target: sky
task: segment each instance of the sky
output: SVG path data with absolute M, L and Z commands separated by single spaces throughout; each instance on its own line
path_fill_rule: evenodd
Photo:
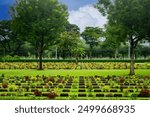
M 94 8 L 93 5 L 94 4 L 98 1 L 96 0 L 58 0 L 61 2 L 67 5 L 68 7 L 69 15 L 69 19 L 68 19 L 71 24 L 75 24 L 78 25 L 82 33 L 82 31 L 86 28 L 84 27 L 90 26 L 97 27 L 95 26 L 103 27 L 103 26 L 107 21 L 107 19 L 100 14 L 97 9 Z M 13 4 L 15 0 L 0 0 L 0 20 L 3 20 L 10 19 L 10 17 L 8 13 L 9 7 Z

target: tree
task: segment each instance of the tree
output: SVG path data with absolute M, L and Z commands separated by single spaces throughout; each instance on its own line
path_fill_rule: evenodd
M 77 48 L 78 42 L 79 44 L 81 40 L 80 39 L 80 30 L 78 26 L 74 24 L 70 24 L 69 21 L 65 26 L 65 31 L 61 34 L 60 39 L 60 43 L 58 44 L 59 50 L 61 50 L 62 57 L 65 58 L 68 56 L 72 57 L 74 53 Z
M 63 50 L 61 51 L 66 52 L 70 54 L 70 55 L 75 57 L 76 58 L 76 62 L 78 62 L 78 58 L 81 54 L 81 57 L 84 53 L 84 50 L 82 41 L 80 40 L 80 36 L 77 32 L 73 31 L 66 31 L 62 33 L 60 37 L 60 42 L 59 46 L 60 50 Z
M 72 31 L 78 34 L 80 34 L 80 28 L 75 24 L 71 24 L 68 22 L 65 27 L 65 31 L 70 32 L 68 31 Z
M 100 40 L 99 40 L 102 35 L 102 29 L 98 27 L 86 27 L 84 31 L 81 35 L 82 37 L 86 42 L 86 44 L 88 44 L 90 48 L 89 52 L 89 56 L 91 59 L 93 48 L 99 44 Z
M 78 61 L 79 57 L 83 57 L 85 55 L 85 51 L 83 42 L 80 40 L 76 45 L 76 47 L 72 48 L 72 54 L 75 56 L 76 60 L 76 64 L 78 64 Z
M 4 56 L 6 54 L 12 55 L 10 56 L 15 56 L 13 55 L 17 54 L 18 51 L 23 43 L 21 40 L 19 42 L 19 37 L 18 39 L 17 34 L 12 31 L 11 26 L 12 21 L 10 20 L 2 20 L 4 21 L 0 21 L 0 43 L 3 48 L 4 52 Z
M 11 8 L 10 12 L 13 22 L 13 28 L 20 36 L 25 38 L 25 40 L 29 42 L 34 46 L 37 51 L 37 54 L 39 58 L 39 68 L 41 71 L 42 67 L 42 59 L 44 51 L 51 45 L 53 45 L 57 42 L 59 42 L 57 40 L 60 34 L 64 29 L 64 26 L 67 22 L 68 14 L 66 6 L 58 2 L 58 0 L 17 0 L 15 4 Z
M 99 0 L 97 4 L 96 3 L 96 8 L 98 8 L 101 13 L 102 11 L 103 15 L 106 15 L 109 21 L 108 23 L 111 25 L 118 25 L 122 27 L 122 28 L 120 31 L 124 33 L 126 37 L 123 37 L 124 41 L 126 41 L 128 40 L 130 44 L 130 56 L 131 60 L 130 71 L 130 75 L 134 75 L 135 74 L 134 67 L 135 53 L 135 49 L 140 41 L 147 39 L 149 39 L 150 35 L 149 33 L 150 31 L 150 9 L 150 1 L 148 0 Z
M 117 58 L 118 54 L 119 47 L 120 47 L 122 42 L 124 42 L 124 37 L 123 39 L 124 36 L 122 32 L 121 34 L 122 27 L 118 25 L 112 25 L 108 24 L 106 25 L 105 38 L 106 38 L 104 42 L 104 45 L 108 48 L 115 50 L 114 54 L 115 60 Z
M 150 47 L 145 46 L 147 47 L 143 46 L 142 46 L 142 48 L 140 48 L 141 52 L 141 56 L 144 56 L 145 60 L 149 55 L 150 57 Z

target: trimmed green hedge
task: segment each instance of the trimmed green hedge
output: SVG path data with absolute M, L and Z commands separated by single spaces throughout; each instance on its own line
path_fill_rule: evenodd
M 107 59 L 102 60 L 98 59 L 95 60 L 94 58 L 94 60 L 84 59 L 83 60 L 79 60 L 79 62 L 130 62 L 130 60 L 121 60 Z M 10 60 L 5 60 L 5 61 L 2 59 L 0 59 L 0 62 L 39 62 L 39 60 L 33 59 L 24 59 L 14 60 L 16 59 Z M 43 62 L 74 62 L 77 60 L 73 59 L 66 59 L 64 60 L 60 59 L 62 60 L 56 59 L 58 60 L 54 59 L 44 59 Z M 136 63 L 150 62 L 150 59 L 144 60 L 145 59 L 141 59 L 139 60 L 135 60 Z

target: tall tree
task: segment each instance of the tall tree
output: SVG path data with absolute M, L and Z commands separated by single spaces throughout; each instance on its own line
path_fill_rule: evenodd
M 70 24 L 69 21 L 65 26 L 65 31 L 61 34 L 60 39 L 60 43 L 59 41 L 58 47 L 61 52 L 60 52 L 63 58 L 66 58 L 68 56 L 73 57 L 73 50 L 75 50 L 75 47 L 77 49 L 78 42 L 79 43 L 81 42 L 82 43 L 80 39 L 80 30 L 78 26 L 74 24 Z
M 88 44 L 90 48 L 89 52 L 89 56 L 91 59 L 92 55 L 92 52 L 94 47 L 98 45 L 100 41 L 100 37 L 102 37 L 102 33 L 103 33 L 101 28 L 97 27 L 86 27 L 84 31 L 84 33 L 83 31 L 81 35 L 82 37 L 86 42 L 86 44 Z
M 103 15 L 107 15 L 108 20 L 110 25 L 118 25 L 122 27 L 122 28 L 120 31 L 124 33 L 126 36 L 127 37 L 123 39 L 129 39 L 127 40 L 130 42 L 130 55 L 131 61 L 130 70 L 130 74 L 133 75 L 135 74 L 134 67 L 135 53 L 135 49 L 140 41 L 142 40 L 149 39 L 150 33 L 149 35 L 150 29 L 150 6 L 150 1 L 148 0 L 99 0 L 96 6 L 99 10 L 99 11 L 103 13 Z
M 113 25 L 107 24 L 106 27 L 105 33 L 104 34 L 106 39 L 105 40 L 103 44 L 107 47 L 114 50 L 114 54 L 115 60 L 117 58 L 118 54 L 119 47 L 120 47 L 122 42 L 124 42 L 125 35 L 123 34 L 121 30 L 122 30 L 122 27 L 118 25 Z
M 13 23 L 13 28 L 20 36 L 25 37 L 25 39 L 31 43 L 36 48 L 39 58 L 39 68 L 40 70 L 43 69 L 42 66 L 42 58 L 44 50 L 46 50 L 50 45 L 54 45 L 60 34 L 64 29 L 64 25 L 67 23 L 68 14 L 66 6 L 58 2 L 58 0 L 17 0 L 14 5 L 13 7 L 12 5 L 10 12 L 12 17 Z
M 73 31 L 66 31 L 61 34 L 60 39 L 59 49 L 62 50 L 62 53 L 66 53 L 66 52 L 70 54 L 71 56 L 76 58 L 76 62 L 78 62 L 78 57 L 84 53 L 84 50 L 83 43 L 80 39 L 80 36 L 77 32 Z
M 11 28 L 12 21 L 10 20 L 3 20 L 1 21 L 0 22 L 0 43 L 4 50 L 5 55 L 6 54 L 10 54 L 8 55 L 15 56 L 13 55 L 17 54 L 18 51 L 23 43 L 24 42 L 20 40 L 19 42 L 19 39 L 16 33 L 13 32 Z

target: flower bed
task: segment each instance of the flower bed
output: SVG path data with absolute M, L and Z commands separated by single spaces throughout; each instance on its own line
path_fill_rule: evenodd
M 112 62 L 103 62 L 105 63 L 97 62 L 83 62 L 83 63 L 81 62 L 77 64 L 72 62 L 44 62 L 43 64 L 43 68 L 46 69 L 57 69 L 55 70 L 60 69 L 129 69 L 130 67 L 130 63 Z M 36 69 L 38 68 L 38 64 L 34 62 L 12 62 L 14 63 L 8 62 L 0 62 L 0 69 Z M 135 63 L 135 69 L 150 69 L 150 63 Z

